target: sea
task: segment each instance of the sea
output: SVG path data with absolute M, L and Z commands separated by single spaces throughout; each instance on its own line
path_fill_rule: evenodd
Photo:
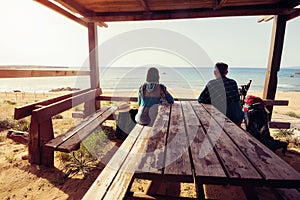
M 71 87 L 69 88 L 85 89 L 90 87 L 90 83 L 89 76 L 71 76 L 67 77 L 45 77 L 23 78 L 0 78 L 0 92 L 9 92 L 18 90 L 24 92 L 34 92 L 38 93 L 47 92 L 53 89 Z M 158 67 L 160 74 L 160 82 L 167 86 L 168 89 L 174 92 L 179 91 L 189 91 L 202 90 L 208 81 L 214 78 L 213 72 L 213 68 L 209 67 L 205 68 L 205 67 L 198 68 L 192 67 Z M 100 68 L 100 86 L 103 90 L 118 91 L 136 91 L 141 84 L 145 82 L 148 67 L 108 67 L 106 68 Z M 266 74 L 266 68 L 257 68 L 233 67 L 229 69 L 228 77 L 236 80 L 239 87 L 246 84 L 252 79 L 252 82 L 249 91 L 263 91 Z M 278 82 L 277 91 L 300 91 L 300 69 L 295 69 L 281 68 L 278 74 Z

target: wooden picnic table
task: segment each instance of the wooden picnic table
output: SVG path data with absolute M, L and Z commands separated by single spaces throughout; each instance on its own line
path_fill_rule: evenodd
M 133 177 L 153 180 L 179 182 L 193 182 L 197 185 L 198 195 L 204 199 L 203 184 L 208 184 L 250 186 L 262 186 L 284 188 L 300 188 L 300 173 L 293 168 L 265 146 L 244 130 L 233 123 L 224 115 L 212 106 L 205 104 L 200 104 L 196 101 L 179 101 L 171 105 L 160 105 L 157 117 L 152 129 L 147 136 L 148 140 L 142 153 Z
M 158 108 L 158 114 L 152 127 L 137 125 L 134 128 L 95 181 L 83 199 L 124 199 L 127 195 L 135 178 L 147 179 L 156 182 L 187 182 L 194 183 L 196 187 L 199 199 L 205 199 L 203 184 L 224 185 L 233 185 L 242 186 L 248 198 L 252 200 L 253 192 L 251 188 L 258 186 L 263 186 L 279 188 L 300 188 L 300 173 L 293 168 L 265 146 L 244 130 L 233 123 L 225 116 L 211 105 L 200 104 L 196 101 L 177 101 L 172 105 L 160 105 Z M 296 190 L 296 196 L 299 196 L 299 192 L 295 189 L 292 190 Z

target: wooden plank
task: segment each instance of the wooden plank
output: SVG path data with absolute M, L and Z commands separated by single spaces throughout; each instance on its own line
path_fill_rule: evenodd
M 83 20 L 77 17 L 69 12 L 68 12 L 62 8 L 58 6 L 47 0 L 34 0 L 48 7 L 70 19 L 73 20 L 78 23 L 82 25 L 87 27 L 88 25 L 86 24 L 88 23 Z
M 296 189 L 289 189 L 279 188 L 275 190 L 277 194 L 278 194 L 280 199 L 285 200 L 293 200 L 300 199 L 300 194 L 298 190 Z
M 200 18 L 217 17 L 242 16 L 272 15 L 290 14 L 290 9 L 286 8 L 279 8 L 275 9 L 271 8 L 266 8 L 259 6 L 250 9 L 238 7 L 234 8 L 224 8 L 215 10 L 202 8 L 188 9 L 165 10 L 163 11 L 151 11 L 151 15 L 141 11 L 133 12 L 122 12 L 110 13 L 110 15 L 105 15 L 105 13 L 98 13 L 93 16 L 87 17 L 84 19 L 91 22 L 105 21 L 103 22 L 124 21 L 128 21 L 151 20 L 155 20 L 178 19 Z
M 272 121 L 270 122 L 269 123 L 269 128 L 285 129 L 289 129 L 291 127 L 291 123 L 289 122 L 278 122 Z
M 69 70 L 64 70 L 42 69 L 9 69 L 3 68 L 1 69 L 0 70 L 0 78 L 15 78 L 34 77 L 48 77 L 67 76 L 79 76 L 90 75 L 90 73 L 89 71 Z
M 152 127 L 147 127 L 147 126 L 143 128 L 143 129 L 135 144 L 133 146 L 124 163 L 120 169 L 117 175 L 106 194 L 104 199 L 108 200 L 115 199 L 120 200 L 125 198 L 126 192 L 130 189 L 129 187 L 133 177 L 134 173 L 136 170 L 139 164 L 141 159 L 146 152 L 145 151 L 146 146 L 145 146 L 149 138 L 150 133 L 152 129 Z
M 238 185 L 245 184 L 256 184 L 261 185 L 263 180 L 260 175 L 248 160 L 237 147 L 227 135 L 219 124 L 224 124 L 228 123 L 229 119 L 224 116 L 220 115 L 211 117 L 208 112 L 212 112 L 210 109 L 211 105 L 203 104 L 203 105 L 196 102 L 192 103 L 194 109 L 198 116 L 204 128 L 206 133 L 210 139 L 218 157 L 229 179 L 229 183 Z M 208 110 L 208 111 L 202 106 L 204 105 Z M 209 114 L 202 114 L 206 112 Z
M 191 165 L 189 153 L 189 147 L 187 139 L 187 136 L 185 132 L 182 109 L 181 110 L 181 105 L 179 102 L 175 102 L 172 106 L 169 129 L 166 147 L 166 152 L 165 165 L 164 176 L 171 179 L 173 178 L 177 181 L 182 181 L 193 182 L 192 170 Z
M 66 99 L 51 104 L 38 109 L 32 111 L 32 113 L 36 113 L 38 122 L 40 123 L 45 120 L 47 120 L 53 116 L 54 116 L 60 113 L 78 105 L 84 102 L 88 101 L 92 99 L 95 99 L 96 90 L 90 90 L 90 91 L 77 95 L 73 97 L 70 97 Z
M 54 151 L 51 149 L 45 148 L 44 144 L 48 142 L 50 140 L 54 138 L 54 134 L 52 126 L 52 119 L 48 119 L 50 120 L 44 121 L 40 124 L 39 125 L 39 132 L 40 136 L 39 141 L 39 145 L 41 152 L 41 164 L 48 167 L 54 167 Z
M 98 57 L 99 57 L 98 52 L 98 40 L 97 27 L 96 23 L 90 23 L 89 21 L 88 26 L 88 34 L 89 50 L 89 54 L 90 72 L 90 85 L 92 89 L 99 88 L 100 88 L 99 66 Z
M 207 136 L 204 131 L 202 126 L 199 121 L 199 119 L 193 109 L 190 103 L 184 101 L 182 104 L 184 112 L 184 118 L 190 146 L 196 178 L 198 181 L 196 182 L 201 182 L 205 184 L 225 184 L 227 179 L 224 171 L 219 161 Z M 197 113 L 199 117 L 203 117 L 201 116 L 209 113 L 206 112 L 201 113 Z
M 41 164 L 41 158 L 40 160 L 41 150 L 39 144 L 39 136 L 40 138 L 39 131 L 39 125 L 38 125 L 36 117 L 37 117 L 36 114 L 33 113 L 31 117 L 30 127 L 29 138 L 28 148 L 29 162 L 32 164 Z
M 136 97 L 115 96 L 101 96 L 103 95 L 99 96 L 98 95 L 97 99 L 103 101 L 124 101 L 128 102 L 126 101 L 137 102 L 138 100 L 138 98 Z M 197 99 L 191 98 L 174 98 L 174 101 L 194 101 Z
M 300 183 L 300 173 L 284 161 L 273 152 L 257 140 L 250 134 L 244 130 L 237 126 L 229 120 L 224 123 L 222 127 L 226 132 L 230 138 L 232 143 L 234 142 L 239 148 L 242 153 L 253 163 L 248 165 L 253 165 L 260 173 L 264 177 L 266 185 L 274 187 L 280 187 L 284 188 L 289 187 L 299 187 Z M 214 118 L 217 116 L 222 116 L 223 114 L 216 109 L 210 105 L 205 105 Z
M 275 100 L 269 99 L 265 99 L 263 100 L 266 106 L 275 106 L 273 105 L 282 106 L 288 106 L 289 102 L 289 100 Z
M 55 149 L 61 144 L 72 137 L 73 135 L 82 130 L 87 126 L 88 126 L 90 122 L 101 117 L 102 114 L 110 108 L 108 107 L 103 107 L 93 115 L 88 117 L 88 118 L 83 119 L 78 125 L 73 127 L 68 131 L 65 133 L 59 135 L 55 138 L 50 141 L 46 142 L 48 143 L 44 145 L 47 146 L 47 147 Z
M 126 101 L 137 102 L 138 100 L 138 98 L 136 97 L 124 97 L 110 96 L 106 96 L 100 95 L 102 96 L 98 96 L 97 99 L 97 100 L 106 101 L 124 101 L 128 102 Z
M 104 109 L 100 112 L 98 112 L 94 115 L 85 120 L 85 121 L 77 130 L 77 128 L 69 134 L 68 132 L 66 135 L 67 136 L 63 138 L 59 138 L 59 140 L 51 141 L 44 146 L 55 148 L 55 150 L 66 152 L 70 152 L 74 150 L 78 149 L 81 142 L 83 140 L 89 135 L 111 115 L 116 111 L 116 108 L 112 107 L 107 108 L 109 109 Z M 56 142 L 62 142 L 58 144 Z
M 300 9 L 298 8 L 294 8 L 293 11 L 294 12 L 292 12 L 287 16 L 287 20 L 290 20 L 296 18 L 300 16 Z
M 160 105 L 158 114 L 154 124 L 153 123 L 152 131 L 147 144 L 145 152 L 138 167 L 137 172 L 135 176 L 139 178 L 152 178 L 156 175 L 162 175 L 162 171 L 164 167 L 165 146 L 166 142 L 168 127 L 170 114 L 170 110 L 171 106 L 169 105 Z
M 138 124 L 137 124 L 125 140 L 106 166 L 86 193 L 83 198 L 83 200 L 98 199 L 102 199 L 102 197 L 104 197 L 106 192 L 109 188 L 114 179 L 127 156 L 144 127 Z
M 277 74 L 280 69 L 280 65 L 282 52 L 283 48 L 285 32 L 287 17 L 286 15 L 277 15 L 279 16 L 275 16 L 273 27 L 272 38 L 269 56 L 268 65 L 265 81 L 265 83 L 263 95 L 263 99 L 270 99 L 274 100 L 275 98 L 277 87 L 277 80 L 278 82 Z M 272 106 L 266 106 L 269 111 L 271 116 L 273 110 Z
M 86 92 L 90 90 L 88 89 L 84 89 L 86 90 L 82 90 L 75 92 L 71 92 L 73 93 L 63 95 L 56 97 L 43 100 L 25 105 L 21 106 L 15 108 L 14 115 L 14 119 L 18 120 L 19 119 L 26 117 L 32 114 L 32 111 L 38 107 L 39 106 L 45 106 L 59 101 L 81 94 Z

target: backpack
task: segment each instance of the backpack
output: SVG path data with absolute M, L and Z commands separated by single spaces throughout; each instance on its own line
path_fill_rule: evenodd
M 270 135 L 269 126 L 268 113 L 266 110 L 265 104 L 264 104 L 263 100 L 258 97 L 250 96 L 245 101 L 245 102 L 247 106 L 245 110 L 245 113 L 244 118 L 247 132 L 248 132 L 270 149 L 275 152 L 278 149 L 282 148 L 282 153 L 285 154 L 287 147 L 288 143 L 283 141 L 277 140 L 276 140 Z

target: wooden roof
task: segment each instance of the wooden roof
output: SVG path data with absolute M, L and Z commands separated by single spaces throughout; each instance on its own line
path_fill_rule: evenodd
M 299 9 L 293 7 L 300 5 L 300 0 L 48 0 L 35 0 L 37 1 L 84 25 L 85 25 L 89 22 L 95 22 L 103 25 L 103 22 L 122 21 L 151 20 L 195 18 L 215 17 L 234 16 L 268 15 L 288 15 L 288 18 L 293 18 L 300 15 Z

